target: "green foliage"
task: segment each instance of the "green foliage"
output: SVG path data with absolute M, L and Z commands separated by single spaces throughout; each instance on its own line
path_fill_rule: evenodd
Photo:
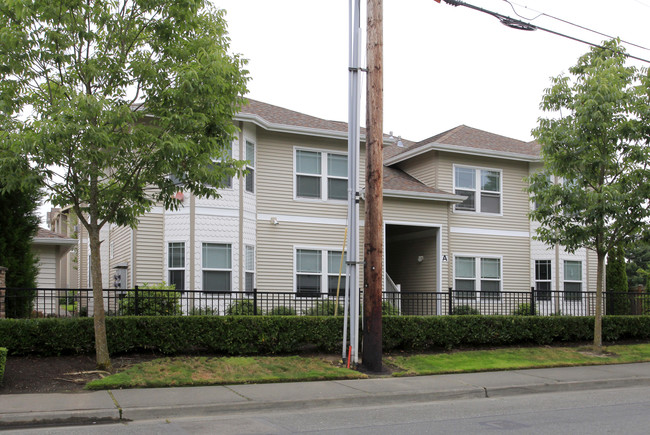
M 461 305 L 453 307 L 452 311 L 452 315 L 480 315 L 480 311 L 479 310 L 468 305 Z
M 627 279 L 624 252 L 620 246 L 609 252 L 606 270 L 606 284 L 607 288 L 606 303 L 606 313 L 610 315 L 623 315 L 630 314 L 630 302 L 627 295 L 628 289 L 628 281 Z
M 292 307 L 281 306 L 277 306 L 268 312 L 268 315 L 275 316 L 293 316 L 297 314 L 295 309 L 291 308 Z
M 119 300 L 119 311 L 121 315 L 165 316 L 178 315 L 182 313 L 181 305 L 180 301 L 181 293 L 174 291 L 174 285 L 167 285 L 165 282 L 157 284 L 146 284 L 142 286 L 137 290 L 130 290 L 123 298 Z
M 325 316 L 131 316 L 106 318 L 107 335 L 110 348 L 116 353 L 124 353 L 148 350 L 169 354 L 178 354 L 200 351 L 225 355 L 298 353 L 308 347 L 328 352 L 340 351 L 343 317 Z M 420 351 L 431 349 L 488 346 L 533 345 L 584 342 L 593 339 L 593 317 L 548 316 L 391 316 L 385 318 L 383 324 L 383 347 L 385 351 L 401 350 Z M 94 352 L 93 318 L 42 318 L 38 319 L 0 319 L 0 345 L 9 349 L 12 355 L 35 355 L 88 354 Z M 603 321 L 603 340 L 610 342 L 625 340 L 650 340 L 650 316 L 604 316 Z
M 306 311 L 304 315 L 311 316 L 334 316 L 336 310 L 337 316 L 343 316 L 343 312 L 344 310 L 341 304 L 336 303 L 338 302 L 327 300 L 323 300 L 325 301 L 320 301 L 315 304 Z
M 27 317 L 31 314 L 36 291 L 13 290 L 16 289 L 36 288 L 37 264 L 37 259 L 32 250 L 32 240 L 38 229 L 38 218 L 35 211 L 39 201 L 38 191 L 34 188 L 5 191 L 4 185 L 0 183 L 0 234 L 0 266 L 7 267 L 6 278 L 6 316 L 13 318 L 22 318 Z
M 400 315 L 400 312 L 398 308 L 394 306 L 391 302 L 387 301 L 383 301 L 382 304 L 382 316 L 385 316 Z
M 639 285 L 643 285 L 647 291 L 650 291 L 649 281 L 650 277 L 650 249 L 650 235 L 646 234 L 645 236 L 631 243 L 625 254 L 626 259 L 628 260 L 626 264 L 626 271 L 628 279 L 628 285 L 630 289 L 636 289 Z
M 531 315 L 531 305 L 528 303 L 522 303 L 518 305 L 518 307 L 510 314 L 512 315 L 527 316 Z M 538 314 L 537 312 L 534 314 Z
M 3 382 L 3 378 L 6 365 L 7 357 L 8 352 L 6 348 L 0 347 L 0 384 L 1 386 Z
M 232 303 L 229 306 L 226 310 L 226 315 L 246 316 L 250 316 L 255 315 L 255 306 L 253 300 L 245 299 L 243 300 L 239 300 Z

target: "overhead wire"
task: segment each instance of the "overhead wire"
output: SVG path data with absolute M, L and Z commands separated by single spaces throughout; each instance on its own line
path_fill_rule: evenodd
M 461 6 L 476 10 L 483 13 L 490 15 L 498 19 L 503 24 L 509 27 L 519 30 L 526 30 L 528 31 L 539 30 L 594 47 L 604 49 L 611 50 L 611 49 L 595 43 L 543 27 L 537 25 L 504 15 L 500 13 L 457 0 L 442 0 L 447 4 L 454 6 Z M 627 57 L 650 64 L 650 60 L 646 59 L 627 53 L 620 53 Z
M 605 33 L 595 30 L 549 14 L 526 7 L 528 6 L 523 5 L 507 0 L 502 0 L 509 4 L 515 14 L 519 17 L 527 20 L 532 21 L 542 16 L 544 16 L 581 29 L 603 36 L 609 39 L 613 39 L 615 37 Z M 534 17 L 532 18 L 527 18 L 518 13 L 513 4 L 535 12 L 539 14 Z M 621 43 L 622 42 L 628 45 L 634 46 L 641 49 L 650 51 L 650 48 L 649 48 L 621 39 Z

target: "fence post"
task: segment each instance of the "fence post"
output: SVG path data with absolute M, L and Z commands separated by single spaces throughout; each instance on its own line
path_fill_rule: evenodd
M 535 289 L 532 285 L 531 287 L 531 296 L 530 303 L 531 311 L 530 315 L 534 316 L 536 314 L 535 299 Z
M 134 301 L 135 315 L 138 316 L 139 314 L 139 289 L 138 285 L 135 285 L 135 296 Z
M 258 299 L 257 288 L 253 288 L 253 315 L 257 315 L 258 313 L 257 305 Z
M 449 287 L 448 290 L 448 315 L 452 315 L 453 311 L 452 291 L 452 287 Z
M 0 318 L 5 318 L 6 316 L 6 271 L 9 270 L 5 267 L 0 266 Z

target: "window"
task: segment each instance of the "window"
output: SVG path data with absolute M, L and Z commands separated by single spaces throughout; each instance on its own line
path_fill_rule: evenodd
M 297 296 L 319 296 L 321 292 L 322 255 L 321 251 L 315 250 L 298 249 L 296 252 L 296 290 Z
M 501 259 L 497 258 L 455 257 L 455 265 L 454 269 L 455 275 L 456 297 L 459 298 L 471 299 L 476 298 L 477 291 L 480 291 L 480 297 L 486 299 L 497 299 L 500 297 L 501 285 Z M 477 277 L 477 271 L 480 272 Z
M 346 269 L 341 270 L 341 251 L 328 251 L 328 294 L 331 296 L 336 296 L 338 287 L 339 296 L 345 295 L 346 285 Z M 343 262 L 343 268 L 345 268 L 345 262 Z M 340 286 L 339 283 L 339 274 L 340 276 Z
M 582 298 L 582 261 L 570 261 L 566 260 L 564 263 L 564 292 L 565 300 L 570 301 L 580 301 Z
M 168 244 L 168 283 L 171 285 L 175 285 L 175 289 L 182 291 L 184 290 L 185 278 L 185 242 L 173 242 Z
M 343 154 L 330 153 L 326 152 L 302 150 L 296 150 L 295 159 L 296 189 L 296 197 L 317 199 L 324 200 L 346 200 L 348 195 L 347 188 L 347 156 Z
M 455 194 L 468 197 L 462 203 L 456 204 L 455 210 L 497 214 L 501 214 L 501 174 L 500 170 L 483 169 L 455 166 L 454 169 L 454 184 Z
M 255 247 L 250 245 L 245 245 L 245 260 L 244 264 L 245 274 L 245 291 L 248 293 L 252 293 L 254 289 L 255 283 Z
M 535 260 L 535 281 L 536 299 L 539 301 L 551 301 L 551 274 L 552 272 L 550 260 Z
M 232 269 L 231 244 L 202 243 L 202 262 L 203 284 L 203 291 L 210 292 L 230 292 L 232 288 L 231 281 Z
M 335 251 L 315 249 L 296 249 L 296 295 L 304 297 L 313 296 L 321 296 L 324 290 L 331 296 L 336 296 L 341 256 L 341 251 Z M 339 292 L 340 296 L 345 294 L 345 271 L 343 271 Z M 326 273 L 324 273 L 323 263 L 327 266 Z
M 218 168 L 224 164 L 223 162 L 224 158 L 229 159 L 232 157 L 233 143 L 230 143 L 228 147 L 223 150 L 222 157 L 217 158 L 213 159 L 214 164 L 211 166 Z M 222 182 L 219 187 L 224 188 L 232 188 L 232 177 L 229 175 L 225 175 Z
M 246 149 L 245 147 L 246 154 L 245 158 L 248 162 L 246 166 L 248 173 L 245 177 L 245 189 L 247 192 L 254 193 L 255 166 L 255 144 L 249 141 L 246 141 Z

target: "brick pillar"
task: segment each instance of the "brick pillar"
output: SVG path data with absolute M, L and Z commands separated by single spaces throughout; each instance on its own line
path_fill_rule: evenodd
M 5 301 L 5 295 L 6 291 L 5 286 L 5 280 L 7 268 L 0 266 L 0 318 L 6 318 L 5 311 L 6 304 Z

